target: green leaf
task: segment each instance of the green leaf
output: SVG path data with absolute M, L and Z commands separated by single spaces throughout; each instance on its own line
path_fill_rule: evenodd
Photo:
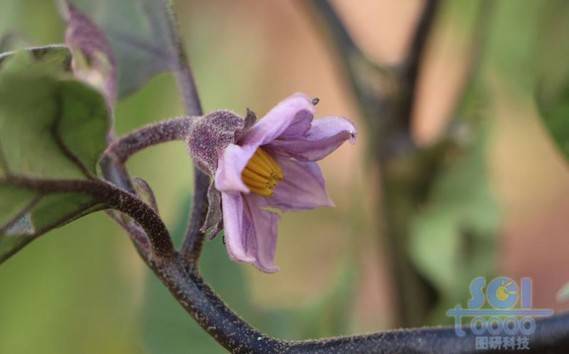
M 569 34 L 569 3 L 565 1 L 550 1 L 548 5 L 540 39 L 541 47 L 539 51 L 538 82 L 536 93 L 536 98 L 542 121 L 559 149 L 566 159 L 569 159 L 569 65 L 567 61 L 569 54 L 569 43 L 565 40 Z
M 88 14 L 95 23 L 106 33 L 117 61 L 119 78 L 118 83 L 119 96 L 123 97 L 133 92 L 158 73 L 176 69 L 179 64 L 179 52 L 170 27 L 170 21 L 166 7 L 167 0 L 123 0 L 119 1 L 109 0 L 70 0 L 70 2 L 79 8 L 83 13 Z
M 50 230 L 85 214 L 103 208 L 90 196 L 79 192 L 67 193 L 52 193 L 42 192 L 38 189 L 26 189 L 18 181 L 37 183 L 55 181 L 72 183 L 95 178 L 99 159 L 106 146 L 106 138 L 109 127 L 109 116 L 104 98 L 93 88 L 72 79 L 70 72 L 70 53 L 63 47 L 45 47 L 0 56 L 0 263 L 36 237 Z

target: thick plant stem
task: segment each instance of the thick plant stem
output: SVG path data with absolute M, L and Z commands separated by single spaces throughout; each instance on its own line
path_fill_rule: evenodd
M 475 337 L 468 329 L 464 328 L 466 334 L 462 337 L 456 336 L 454 328 L 431 328 L 390 331 L 372 334 L 302 341 L 290 341 L 277 339 L 264 334 L 251 326 L 228 308 L 199 275 L 197 269 L 187 264 L 186 259 L 174 251 L 169 241 L 168 230 L 151 208 L 134 196 L 102 181 L 34 180 L 23 178 L 9 177 L 9 183 L 16 186 L 39 191 L 43 193 L 85 193 L 92 196 L 106 207 L 116 209 L 128 215 L 142 227 L 137 231 L 145 234 L 139 237 L 147 237 L 159 252 L 145 252 L 145 245 L 137 245 L 143 259 L 172 293 L 175 298 L 200 326 L 229 351 L 235 353 L 418 353 L 478 353 L 475 348 Z M 527 336 L 530 346 L 526 353 L 566 353 L 569 348 L 569 313 L 542 320 L 537 322 L 535 333 Z M 510 353 L 509 349 L 492 351 L 496 353 Z
M 194 164 L 194 191 L 190 221 L 181 251 L 181 253 L 191 265 L 197 267 L 205 236 L 205 234 L 202 229 L 207 213 L 208 207 L 207 193 L 210 182 L 210 178 L 198 168 Z M 167 0 L 161 0 L 167 10 L 170 22 L 169 27 L 177 53 L 177 67 L 175 71 L 176 80 L 185 104 L 187 114 L 194 116 L 199 116 L 203 114 L 203 111 L 194 77 L 181 38 L 179 34 L 177 21 L 171 1 Z
M 105 155 L 111 156 L 120 164 L 124 164 L 131 156 L 148 147 L 167 142 L 172 141 L 185 139 L 195 117 L 180 117 L 155 123 L 139 129 L 117 140 L 114 140 L 106 150 Z
M 214 338 L 225 348 L 232 353 L 258 353 L 262 354 L 303 353 L 341 354 L 346 353 L 388 353 L 393 354 L 426 353 L 453 354 L 480 353 L 475 347 L 476 337 L 469 329 L 464 328 L 466 334 L 462 337 L 457 336 L 454 328 L 424 328 L 388 331 L 371 334 L 302 341 L 289 341 L 276 339 L 266 335 L 249 325 L 227 307 L 203 280 L 195 269 L 189 268 L 184 258 L 179 255 L 164 262 L 148 263 L 153 270 L 187 312 Z M 537 331 L 528 337 L 530 348 L 523 353 L 566 353 L 569 348 L 569 313 L 543 320 L 537 322 Z M 512 353 L 510 349 L 497 349 L 491 353 Z
M 210 182 L 210 178 L 204 173 L 196 167 L 194 167 L 194 192 L 192 208 L 190 219 L 185 239 L 180 252 L 189 264 L 191 264 L 197 268 L 203 245 L 205 238 L 205 232 L 201 229 L 205 222 L 209 205 L 207 195 Z
M 0 182 L 7 183 L 13 186 L 37 191 L 43 194 L 56 193 L 83 193 L 92 196 L 98 204 L 103 206 L 98 209 L 113 209 L 121 212 L 136 220 L 146 234 L 149 245 L 141 244 L 137 244 L 137 249 L 149 250 L 147 257 L 159 259 L 165 259 L 171 257 L 174 253 L 174 247 L 167 229 L 159 216 L 150 206 L 143 202 L 134 195 L 103 181 L 97 180 L 51 180 L 35 179 L 7 176 L 5 180 Z

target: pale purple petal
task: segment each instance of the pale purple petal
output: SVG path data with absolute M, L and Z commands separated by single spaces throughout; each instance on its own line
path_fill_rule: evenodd
M 246 230 L 250 228 L 250 222 L 245 213 L 242 195 L 238 193 L 222 193 L 222 207 L 223 211 L 225 243 L 230 258 L 235 261 L 251 263 L 255 262 L 255 259 L 247 254 L 246 244 L 247 234 Z
M 282 136 L 271 142 L 268 146 L 270 150 L 276 153 L 293 157 L 300 160 L 317 161 L 324 158 L 339 147 L 345 141 L 349 139 L 353 143 L 357 133 L 355 127 L 349 120 L 339 117 L 328 117 L 324 118 L 313 120 L 311 127 L 304 136 L 300 136 L 290 137 Z
M 305 133 L 310 126 L 315 110 L 315 108 L 310 99 L 306 95 L 297 93 L 283 100 L 254 125 L 243 137 L 239 143 L 241 145 L 251 145 L 260 146 L 270 142 L 282 135 L 287 136 L 292 136 Z
M 276 160 L 283 170 L 284 176 L 284 180 L 279 182 L 275 188 L 272 196 L 266 199 L 270 206 L 286 211 L 293 210 L 306 210 L 321 207 L 325 207 L 334 206 L 326 191 L 324 178 L 319 167 L 315 162 L 294 160 L 290 158 L 277 156 Z
M 277 236 L 277 228 L 279 219 L 279 215 L 264 209 L 269 207 L 265 198 L 252 194 L 247 195 L 242 195 L 252 223 L 253 231 L 248 233 L 249 238 L 246 244 L 248 255 L 255 258 L 255 266 L 260 270 L 268 273 L 277 272 L 279 269 L 274 262 L 276 250 Z
M 243 182 L 241 176 L 242 172 L 250 159 L 258 148 L 255 146 L 246 146 L 242 147 L 234 144 L 229 144 L 224 151 L 218 162 L 218 168 L 215 175 L 215 185 L 216 189 L 222 192 L 240 192 L 249 193 L 249 190 Z

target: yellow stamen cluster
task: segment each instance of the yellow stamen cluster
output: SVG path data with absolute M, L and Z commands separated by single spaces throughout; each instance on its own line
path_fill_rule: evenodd
M 258 148 L 251 159 L 249 161 L 242 173 L 242 179 L 246 186 L 253 192 L 265 197 L 270 197 L 273 193 L 273 191 L 279 181 L 282 181 L 284 177 L 282 169 L 274 159 L 265 151 L 261 148 Z

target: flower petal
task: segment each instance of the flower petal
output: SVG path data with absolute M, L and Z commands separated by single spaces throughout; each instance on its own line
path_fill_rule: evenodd
M 272 141 L 282 135 L 287 136 L 294 136 L 304 134 L 310 126 L 315 110 L 315 108 L 310 99 L 304 94 L 297 93 L 290 96 L 278 104 L 260 120 L 245 134 L 240 142 L 240 145 L 254 145 L 258 146 L 266 144 Z
M 243 170 L 258 147 L 253 145 L 243 146 L 243 147 L 233 144 L 228 144 L 218 162 L 218 167 L 215 176 L 215 185 L 216 189 L 222 192 L 240 192 L 249 193 L 249 190 L 243 182 L 241 176 Z
M 73 51 L 73 70 L 75 75 L 80 79 L 87 82 L 103 92 L 107 100 L 109 106 L 113 107 L 117 97 L 117 71 L 115 59 L 110 45 L 106 36 L 100 28 L 84 13 L 77 8 L 69 1 L 63 1 L 63 8 L 67 23 L 67 27 L 65 35 L 65 43 Z
M 238 193 L 222 193 L 222 202 L 224 225 L 225 244 L 229 255 L 232 260 L 240 262 L 253 263 L 255 259 L 247 254 L 247 230 L 250 229 L 250 221 L 245 213 L 242 195 Z
M 304 136 L 288 137 L 282 136 L 270 143 L 269 148 L 276 153 L 293 157 L 300 160 L 317 161 L 325 157 L 338 148 L 344 141 L 349 140 L 354 143 L 357 132 L 355 127 L 349 120 L 339 117 L 328 117 L 317 119 L 312 122 L 312 126 Z
M 269 207 L 265 198 L 252 194 L 243 196 L 252 224 L 253 232 L 248 234 L 249 238 L 247 245 L 248 255 L 254 257 L 255 261 L 254 263 L 257 268 L 264 272 L 270 273 L 279 271 L 279 268 L 275 265 L 274 260 L 276 251 L 277 235 L 277 228 L 279 219 L 279 215 L 264 209 Z
M 315 162 L 305 161 L 298 161 L 290 158 L 276 156 L 277 163 L 282 167 L 284 174 L 284 180 L 280 181 L 275 188 L 272 196 L 266 199 L 270 206 L 286 211 L 291 210 L 304 210 L 313 209 L 319 207 L 325 207 L 334 206 L 325 189 L 325 182 L 319 167 Z

